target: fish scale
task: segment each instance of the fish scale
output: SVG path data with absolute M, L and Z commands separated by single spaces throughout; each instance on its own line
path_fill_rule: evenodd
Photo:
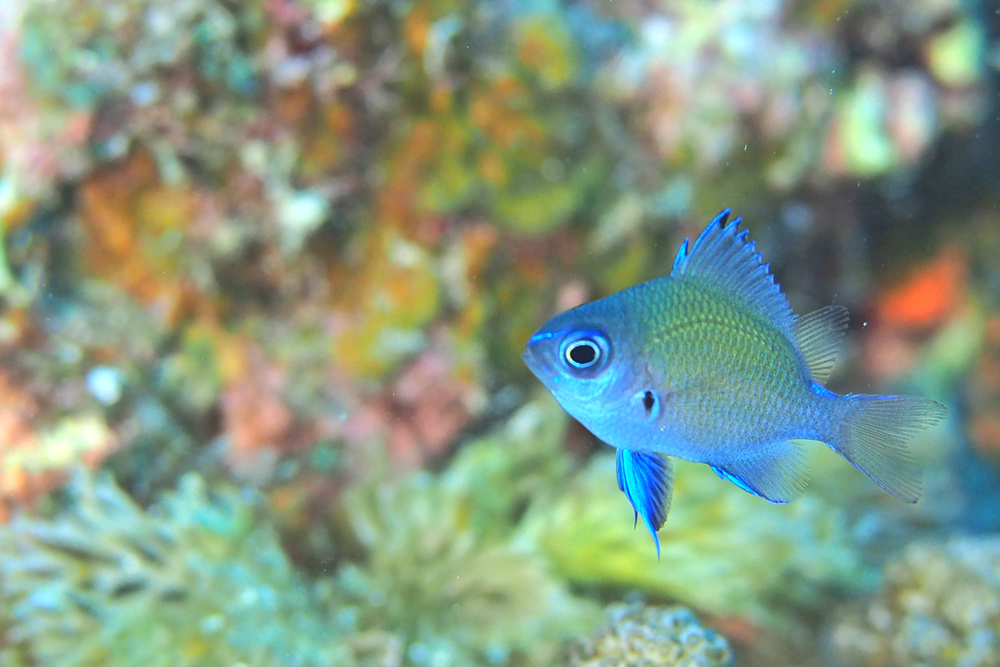
M 665 387 L 673 386 L 678 378 L 704 377 L 711 383 L 707 392 L 722 400 L 708 402 L 700 396 L 692 400 L 699 409 L 681 411 L 676 418 L 677 425 L 689 425 L 702 446 L 714 449 L 729 445 L 731 440 L 769 442 L 781 438 L 781 422 L 761 419 L 765 403 L 771 414 L 783 415 L 793 406 L 803 414 L 811 397 L 807 392 L 795 391 L 794 380 L 806 376 L 801 362 L 794 357 L 792 345 L 784 333 L 737 303 L 727 304 L 724 300 L 704 298 L 705 289 L 696 283 L 675 283 L 669 291 L 680 292 L 675 298 L 666 297 L 665 316 L 655 327 L 663 332 L 655 335 L 646 353 L 662 371 L 662 382 Z M 735 412 L 752 423 L 753 429 L 746 429 L 725 418 Z M 774 347 L 787 347 L 786 355 L 776 354 Z M 701 408 L 706 404 L 717 408 L 717 413 Z M 698 460 L 711 461 L 707 454 Z M 704 359 L 714 360 L 706 367 Z
M 805 485 L 806 471 L 799 439 L 819 440 L 831 447 L 893 496 L 915 503 L 921 494 L 920 470 L 906 448 L 907 439 L 944 419 L 946 407 L 930 399 L 904 396 L 837 395 L 824 387 L 848 322 L 846 308 L 831 305 L 797 318 L 745 232 L 739 230 L 740 218 L 728 222 L 728 208 L 711 222 L 693 244 L 684 240 L 670 274 L 556 315 L 533 335 L 522 358 L 561 405 L 597 437 L 617 449 L 618 485 L 653 536 L 659 554 L 658 530 L 666 519 L 672 494 L 672 456 L 710 465 L 720 477 L 767 501 L 784 504 L 794 499 Z

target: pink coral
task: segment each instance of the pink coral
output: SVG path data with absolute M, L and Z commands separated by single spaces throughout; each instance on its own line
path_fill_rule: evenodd
M 238 475 L 253 476 L 261 473 L 260 466 L 267 467 L 275 461 L 279 452 L 284 449 L 295 425 L 294 416 L 281 397 L 281 390 L 284 384 L 284 374 L 277 369 L 268 365 L 257 355 L 252 354 L 247 375 L 232 382 L 223 391 L 221 402 L 224 430 L 230 438 L 231 446 L 227 453 L 227 462 Z
M 377 438 L 385 442 L 392 463 L 405 467 L 418 467 L 443 454 L 473 417 L 484 408 L 486 400 L 483 390 L 463 374 L 453 351 L 439 341 L 415 358 L 388 387 L 362 405 L 346 419 L 343 435 L 352 445 L 364 447 Z

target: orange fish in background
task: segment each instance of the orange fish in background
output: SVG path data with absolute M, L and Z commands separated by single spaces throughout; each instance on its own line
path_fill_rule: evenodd
M 956 244 L 948 247 L 902 282 L 879 297 L 876 306 L 877 321 L 884 325 L 909 331 L 926 331 L 946 321 L 967 298 L 967 270 L 968 262 L 965 251 Z
M 876 297 L 873 319 L 877 326 L 866 339 L 865 366 L 878 381 L 889 381 L 904 374 L 913 367 L 923 346 L 921 339 L 953 318 L 967 301 L 968 295 L 967 277 L 968 261 L 965 250 L 955 244 L 945 248 L 935 257 L 914 271 L 901 282 L 889 288 Z

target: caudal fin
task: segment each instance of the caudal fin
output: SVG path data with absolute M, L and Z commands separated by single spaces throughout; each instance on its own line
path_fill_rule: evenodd
M 842 398 L 849 406 L 838 433 L 829 444 L 887 492 L 906 502 L 913 503 L 918 501 L 922 492 L 922 471 L 905 444 L 919 432 L 940 422 L 948 412 L 945 406 L 931 399 L 905 396 L 880 396 L 854 395 Z

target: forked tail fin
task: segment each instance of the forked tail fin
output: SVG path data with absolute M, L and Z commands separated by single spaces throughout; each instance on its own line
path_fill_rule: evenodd
M 905 443 L 919 432 L 940 422 L 948 414 L 945 406 L 931 399 L 906 396 L 847 395 L 841 399 L 847 407 L 839 429 L 829 444 L 888 493 L 906 502 L 913 503 L 918 501 L 922 492 L 922 476 L 920 468 Z

